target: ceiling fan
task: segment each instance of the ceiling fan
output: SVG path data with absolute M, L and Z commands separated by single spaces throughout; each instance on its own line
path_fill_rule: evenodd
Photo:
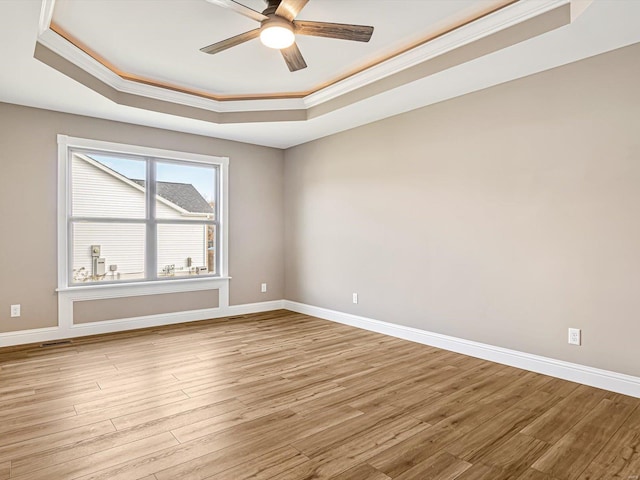
M 261 41 L 265 46 L 280 50 L 288 68 L 292 72 L 306 68 L 307 65 L 295 41 L 295 34 L 341 39 L 364 42 L 368 42 L 372 35 L 374 28 L 369 26 L 294 20 L 309 0 L 265 0 L 269 6 L 261 13 L 233 0 L 206 0 L 211 3 L 237 12 L 260 23 L 260 27 L 199 49 L 204 53 L 215 54 L 253 39 L 260 37 Z

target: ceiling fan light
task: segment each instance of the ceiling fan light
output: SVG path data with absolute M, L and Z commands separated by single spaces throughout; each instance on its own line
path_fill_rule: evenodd
M 267 47 L 275 49 L 283 49 L 292 45 L 296 39 L 292 29 L 288 25 L 284 25 L 278 22 L 278 24 L 272 25 L 264 25 L 260 33 L 260 40 Z

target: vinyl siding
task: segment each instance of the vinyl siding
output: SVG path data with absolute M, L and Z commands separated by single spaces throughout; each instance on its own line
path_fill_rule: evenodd
M 116 218 L 128 218 L 145 219 L 145 199 L 143 191 L 103 171 L 74 154 L 72 162 L 72 216 Z
M 200 224 L 196 225 L 158 225 L 158 268 L 161 269 L 166 265 L 175 265 L 176 269 L 187 266 L 187 258 L 191 256 L 192 262 L 192 266 L 205 266 L 206 238 L 206 226 Z

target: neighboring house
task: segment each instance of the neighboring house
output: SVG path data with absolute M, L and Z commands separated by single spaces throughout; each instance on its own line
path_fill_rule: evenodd
M 124 218 L 143 219 L 145 215 L 145 193 L 144 180 L 127 178 L 88 156 L 75 154 L 72 163 L 73 196 L 72 201 L 73 215 L 106 218 Z M 101 256 L 105 260 L 108 279 L 117 275 L 109 272 L 109 266 L 116 265 L 121 278 L 144 278 L 144 262 L 145 226 L 139 223 L 125 224 L 124 223 L 75 223 L 73 254 L 73 271 L 77 272 L 84 267 L 86 273 L 92 271 L 91 245 L 101 245 Z M 209 238 L 206 225 L 162 224 L 158 226 L 157 258 L 158 274 L 162 275 L 168 266 L 174 266 L 176 275 L 189 273 L 188 258 L 192 268 L 212 265 L 211 258 L 207 250 Z M 212 219 L 214 214 L 214 209 L 191 184 L 158 182 L 156 208 L 158 219 Z

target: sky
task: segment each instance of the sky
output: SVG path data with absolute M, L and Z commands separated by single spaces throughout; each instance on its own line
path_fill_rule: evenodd
M 215 179 L 215 171 L 213 167 L 159 162 L 157 165 L 157 181 L 183 183 L 192 184 L 208 202 L 215 197 L 214 193 Z M 131 179 L 145 180 L 146 176 L 145 170 L 146 162 L 142 160 L 124 159 L 115 157 L 92 154 L 92 158 L 124 176 Z

